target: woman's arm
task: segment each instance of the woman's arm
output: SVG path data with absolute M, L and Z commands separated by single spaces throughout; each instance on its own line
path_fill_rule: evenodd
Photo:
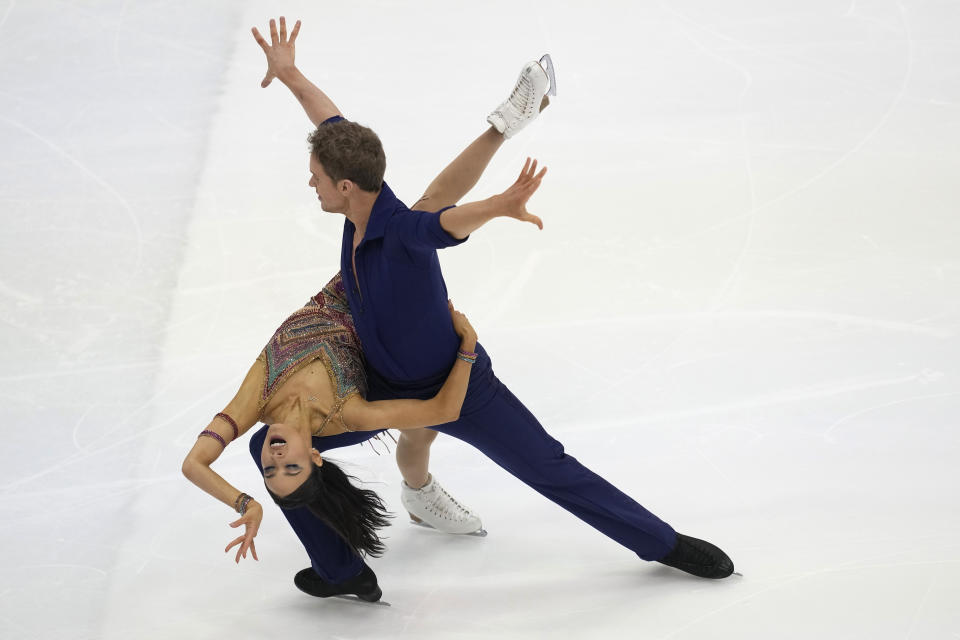
M 225 448 L 215 436 L 200 436 L 182 463 L 182 473 L 195 485 L 221 502 L 236 510 L 241 492 L 210 468 L 212 464 L 220 455 Z M 222 413 L 231 417 L 237 424 L 239 437 L 257 423 L 257 400 L 265 374 L 263 362 L 258 361 L 251 367 L 238 392 Z M 230 542 L 225 551 L 240 543 L 235 561 L 246 556 L 248 550 L 252 552 L 254 559 L 258 559 L 253 541 L 262 518 L 262 506 L 252 499 L 247 504 L 245 511 L 241 518 L 229 524 L 235 528 L 245 524 L 245 534 Z M 231 424 L 225 418 L 215 417 L 204 430 L 218 435 L 227 445 L 235 438 Z
M 295 43 L 301 24 L 298 19 L 288 39 L 285 18 L 281 16 L 279 33 L 275 19 L 270 20 L 271 43 L 267 43 L 256 27 L 252 28 L 253 36 L 265 53 L 268 65 L 267 72 L 260 85 L 265 88 L 272 82 L 273 78 L 277 78 L 287 86 L 300 103 L 313 124 L 317 126 L 329 118 L 342 115 L 339 109 L 327 95 L 303 75 L 295 65 Z
M 472 363 L 458 355 L 446 381 L 435 397 L 427 400 L 406 399 L 369 402 L 355 395 L 344 405 L 342 415 L 345 427 L 349 430 L 366 431 L 386 428 L 411 429 L 443 424 L 457 420 L 467 391 Z M 465 316 L 449 305 L 455 330 L 461 339 L 460 351 L 470 354 L 476 349 L 477 335 Z

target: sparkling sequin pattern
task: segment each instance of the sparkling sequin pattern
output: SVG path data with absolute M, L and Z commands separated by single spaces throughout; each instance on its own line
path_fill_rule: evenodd
M 266 366 L 266 377 L 259 404 L 260 412 L 287 379 L 307 364 L 317 359 L 322 360 L 331 378 L 338 401 L 354 393 L 366 394 L 366 381 L 360 344 L 354 328 L 341 277 L 339 272 L 321 291 L 310 299 L 304 307 L 290 315 L 277 330 L 260 355 Z

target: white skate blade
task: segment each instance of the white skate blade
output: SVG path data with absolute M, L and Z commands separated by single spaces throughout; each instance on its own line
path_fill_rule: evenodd
M 354 595 L 349 595 L 344 594 L 340 595 L 330 596 L 330 598 L 363 605 L 372 605 L 389 607 L 393 605 L 388 602 L 381 600 L 371 602 L 371 601 L 364 600 Z
M 546 73 L 549 81 L 549 88 L 546 95 L 552 96 L 556 96 L 556 85 L 555 70 L 550 54 L 544 54 L 540 59 L 539 63 Z
M 473 532 L 462 534 L 447 534 L 450 535 L 458 535 L 480 537 L 485 537 L 488 535 L 486 529 L 479 529 Z M 410 522 L 411 524 L 432 530 L 437 531 L 440 533 L 446 533 L 437 529 L 431 525 L 425 522 L 413 520 L 411 518 Z

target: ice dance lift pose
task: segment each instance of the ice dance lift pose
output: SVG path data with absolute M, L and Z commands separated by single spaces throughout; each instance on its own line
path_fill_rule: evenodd
M 234 400 L 209 425 L 184 462 L 184 473 L 196 484 L 242 514 L 231 526 L 246 528 L 226 549 L 239 545 L 236 561 L 252 552 L 263 509 L 253 498 L 233 488 L 209 468 L 224 445 L 262 419 L 266 424 L 251 437 L 250 450 L 274 501 L 279 505 L 309 555 L 312 565 L 296 574 L 295 585 L 306 593 L 321 597 L 348 595 L 375 602 L 382 595 L 376 576 L 363 559 L 384 551 L 376 530 L 385 524 L 383 505 L 375 493 L 355 487 L 320 454 L 329 449 L 360 443 L 391 427 L 402 429 L 396 457 L 406 480 L 401 500 L 412 516 L 418 517 L 412 493 L 430 485 L 426 469 L 430 442 L 438 431 L 468 442 L 518 479 L 640 556 L 704 578 L 725 578 L 733 572 L 733 561 L 717 546 L 682 534 L 569 455 L 494 374 L 490 358 L 463 317 L 450 308 L 436 250 L 464 243 L 469 235 L 497 216 L 543 225 L 525 206 L 547 172 L 528 158 L 518 180 L 503 193 L 478 202 L 454 206 L 473 187 L 502 142 L 532 121 L 556 84 L 550 57 L 526 64 L 509 98 L 489 115 L 491 125 L 433 180 L 416 204 L 430 211 L 407 209 L 383 181 L 385 159 L 380 141 L 371 130 L 345 119 L 330 98 L 302 75 L 293 62 L 299 22 L 288 36 L 284 19 L 270 21 L 271 42 L 252 30 L 269 63 L 262 87 L 277 77 L 291 90 L 317 128 L 310 137 L 310 183 L 324 210 L 345 215 L 340 274 L 280 327 L 248 374 Z M 410 459 L 401 455 L 406 438 L 419 437 Z M 447 494 L 450 514 L 470 513 Z M 441 517 L 430 524 L 444 529 Z

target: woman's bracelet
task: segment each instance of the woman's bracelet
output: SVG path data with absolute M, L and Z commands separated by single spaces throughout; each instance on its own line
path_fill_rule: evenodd
M 232 440 L 236 439 L 239 435 L 239 429 L 237 424 L 233 418 L 223 412 L 215 414 L 215 418 L 221 418 L 230 424 L 233 430 L 233 436 Z M 204 430 L 197 436 L 200 437 L 204 436 L 212 438 L 218 441 L 224 449 L 228 444 L 223 436 L 211 430 Z
M 472 365 L 477 361 L 478 355 L 477 353 L 466 351 L 460 348 L 457 353 L 457 358 Z
M 215 418 L 220 418 L 224 420 L 230 424 L 233 430 L 233 439 L 236 439 L 239 435 L 239 429 L 237 424 L 235 420 L 230 416 L 223 412 L 215 414 Z
M 252 496 L 241 492 L 237 497 L 234 503 L 234 510 L 237 511 L 240 515 L 244 515 L 249 503 L 253 500 Z
M 213 431 L 209 430 L 203 430 L 197 437 L 208 437 L 212 438 L 216 440 L 225 448 L 227 444 L 223 437 L 219 434 Z

